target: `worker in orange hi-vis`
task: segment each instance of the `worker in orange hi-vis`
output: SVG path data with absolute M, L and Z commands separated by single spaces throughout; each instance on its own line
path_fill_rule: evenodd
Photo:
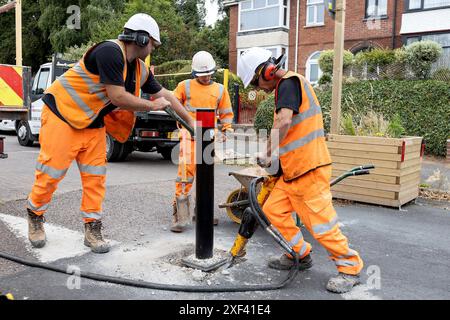
M 222 125 L 222 141 L 225 141 L 227 133 L 233 132 L 232 123 L 234 116 L 228 91 L 222 85 L 211 80 L 212 76 L 216 70 L 216 64 L 211 54 L 205 51 L 199 51 L 193 56 L 192 63 L 192 72 L 194 79 L 185 80 L 178 84 L 174 92 L 175 95 L 191 115 L 192 119 L 196 119 L 196 111 L 200 109 L 215 109 Z M 195 153 L 195 145 L 194 141 L 187 130 L 182 129 L 180 133 L 180 148 L 178 174 L 176 181 L 176 186 L 175 199 L 173 203 L 173 214 L 172 225 L 170 231 L 178 233 L 183 232 L 190 219 L 190 200 L 189 193 L 193 184 L 196 170 Z M 218 220 L 214 218 L 214 224 L 217 225 Z
M 339 228 L 338 218 L 332 203 L 332 197 L 330 189 L 331 167 L 332 162 L 326 145 L 321 108 L 311 85 L 304 77 L 294 72 L 281 70 L 285 57 L 273 58 L 270 50 L 259 48 L 249 48 L 238 59 L 238 74 L 246 88 L 249 84 L 267 92 L 275 91 L 275 107 L 273 128 L 266 152 L 259 154 L 257 158 L 258 164 L 263 167 L 269 167 L 271 172 L 277 172 L 282 176 L 278 180 L 263 207 L 263 211 L 271 222 L 291 244 L 300 257 L 300 270 L 312 268 L 311 245 L 304 240 L 301 230 L 297 227 L 292 215 L 293 210 L 298 214 L 306 228 L 323 247 L 328 251 L 330 258 L 335 264 L 339 273 L 330 279 L 327 285 L 329 291 L 339 293 L 348 292 L 359 283 L 359 276 L 364 264 L 357 252 L 349 248 L 348 241 Z M 284 255 L 270 259 L 269 267 L 276 269 L 289 269 L 295 264 L 291 256 Z
M 96 253 L 107 253 L 111 246 L 102 238 L 102 204 L 105 193 L 106 159 L 106 132 L 122 143 L 128 139 L 135 122 L 134 111 L 156 111 L 171 107 L 191 126 L 196 125 L 188 113 L 173 94 L 158 83 L 143 60 L 156 48 L 161 44 L 158 24 L 151 16 L 141 13 L 131 17 L 125 25 L 123 32 L 117 39 L 102 42 L 89 49 L 78 63 L 64 74 L 50 86 L 43 98 L 45 104 L 41 116 L 41 128 L 39 140 L 41 147 L 37 162 L 34 185 L 28 199 L 29 240 L 34 247 L 40 248 L 45 245 L 44 214 L 47 210 L 59 182 L 63 179 L 73 160 L 76 160 L 80 172 L 83 190 L 80 211 L 85 227 L 84 244 Z M 151 101 L 140 98 L 140 91 L 153 95 L 155 100 Z

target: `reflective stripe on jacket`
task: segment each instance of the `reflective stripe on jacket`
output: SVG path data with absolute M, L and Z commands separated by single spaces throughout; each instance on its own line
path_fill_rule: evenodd
M 83 57 L 79 62 L 60 77 L 46 90 L 46 93 L 52 94 L 55 100 L 58 111 L 71 126 L 77 129 L 83 129 L 88 127 L 98 116 L 102 109 L 109 105 L 111 101 L 107 95 L 106 86 L 100 82 L 100 76 L 92 73 L 87 70 L 85 63 L 85 57 L 98 45 L 95 45 L 87 51 Z M 106 130 L 115 138 L 121 142 L 125 142 L 128 138 L 134 125 L 135 119 L 134 112 L 125 110 L 120 110 L 109 113 L 105 118 L 105 122 Z M 146 81 L 149 75 L 146 65 L 142 60 L 136 58 L 136 85 L 134 95 L 139 96 L 141 87 Z M 116 40 L 108 40 L 119 45 L 123 54 L 124 62 L 123 78 L 125 83 L 127 75 L 127 63 L 125 47 L 123 42 Z
M 298 114 L 294 114 L 291 125 L 286 136 L 280 144 L 279 149 L 279 157 L 281 164 L 285 181 L 290 181 L 316 168 L 331 164 L 331 158 L 325 140 L 325 134 L 323 126 L 323 121 L 321 109 L 319 103 L 311 85 L 304 77 L 296 73 L 288 71 L 282 79 L 287 79 L 293 77 L 297 77 L 301 85 L 302 99 Z M 277 84 L 275 100 L 277 104 L 278 98 L 277 93 L 281 79 Z
M 234 116 L 228 92 L 225 90 L 223 85 L 213 82 L 209 85 L 203 85 L 194 80 L 189 79 L 182 82 L 178 85 L 174 92 L 175 95 L 187 109 L 193 119 L 196 119 L 196 111 L 199 109 L 216 109 L 219 118 L 223 126 L 223 131 L 231 130 L 232 122 Z

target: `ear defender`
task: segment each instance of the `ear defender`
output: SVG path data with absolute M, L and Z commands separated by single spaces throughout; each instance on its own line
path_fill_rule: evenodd
M 262 72 L 262 76 L 264 80 L 269 81 L 273 80 L 275 78 L 275 74 L 282 66 L 285 62 L 287 57 L 283 54 L 277 59 L 276 60 L 273 56 L 268 60 Z
M 150 38 L 147 34 L 135 32 L 131 34 L 125 34 L 123 33 L 118 36 L 118 40 L 120 40 L 126 42 L 133 42 L 140 47 L 145 47 L 150 42 Z
M 272 56 L 266 63 L 264 67 L 262 72 L 262 76 L 264 80 L 269 81 L 273 80 L 276 72 L 277 71 L 275 63 L 275 60 Z
M 141 47 L 143 47 L 147 46 L 150 40 L 150 36 L 149 38 L 146 34 L 138 33 L 137 32 L 136 39 L 136 44 Z

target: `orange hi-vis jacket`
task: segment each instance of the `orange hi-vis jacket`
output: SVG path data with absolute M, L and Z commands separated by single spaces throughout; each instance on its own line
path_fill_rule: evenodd
M 107 95 L 106 88 L 104 84 L 100 82 L 100 76 L 92 73 L 88 71 L 85 65 L 85 58 L 87 54 L 93 50 L 96 46 L 92 46 L 79 62 L 65 73 L 50 86 L 45 93 L 52 94 L 55 100 L 58 111 L 73 128 L 80 129 L 87 128 L 98 116 L 102 109 L 109 105 L 111 102 Z M 117 140 L 123 143 L 128 139 L 135 122 L 135 116 L 133 111 L 123 110 L 116 110 L 106 115 L 104 119 L 106 130 L 110 134 Z M 136 86 L 134 95 L 139 97 L 141 87 L 144 85 L 149 75 L 148 69 L 142 60 L 136 58 Z M 124 43 L 118 40 L 107 40 L 115 43 L 119 45 L 123 53 L 124 61 L 123 79 L 126 80 L 127 74 L 127 64 L 126 51 Z
M 190 79 L 180 82 L 174 92 L 175 96 L 180 100 L 194 120 L 196 119 L 196 111 L 199 109 L 217 109 L 220 121 L 223 125 L 222 131 L 228 131 L 232 130 L 232 122 L 234 116 L 229 95 L 224 89 L 223 85 L 213 82 L 209 85 L 201 85 L 198 81 Z
M 317 98 L 309 82 L 302 76 L 296 73 L 290 71 L 281 79 L 287 79 L 293 77 L 297 77 L 300 83 L 302 100 L 298 114 L 294 114 L 291 125 L 285 138 L 280 142 L 279 149 L 279 157 L 283 173 L 284 180 L 289 181 L 297 178 L 310 171 L 323 166 L 330 165 L 332 161 L 325 141 L 325 134 L 323 126 L 323 121 L 321 109 Z M 278 92 L 278 86 L 282 80 L 280 80 L 277 85 L 276 92 Z M 276 93 L 275 100 L 275 104 L 278 98 Z

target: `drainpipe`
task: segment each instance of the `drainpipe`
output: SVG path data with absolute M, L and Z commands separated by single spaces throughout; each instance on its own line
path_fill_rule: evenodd
M 296 17 L 296 30 L 295 49 L 295 71 L 297 74 L 298 70 L 298 45 L 299 27 L 299 0 L 297 0 Z
M 395 49 L 395 39 L 396 35 L 397 15 L 397 11 L 398 5 L 397 0 L 394 0 L 394 7 L 393 22 L 392 39 L 392 49 Z

